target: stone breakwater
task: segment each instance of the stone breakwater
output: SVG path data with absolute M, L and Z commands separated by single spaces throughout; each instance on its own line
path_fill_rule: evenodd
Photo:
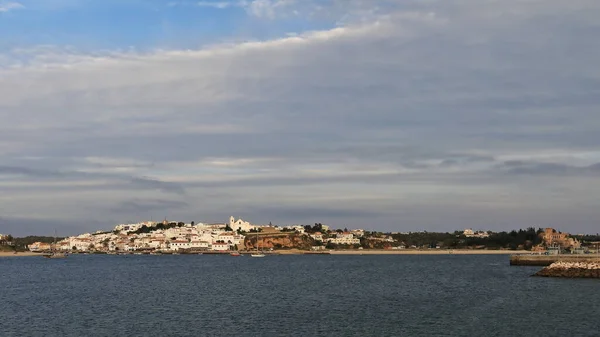
M 595 262 L 556 262 L 536 273 L 534 276 L 549 277 L 579 278 L 600 278 L 600 260 Z
M 550 255 L 519 254 L 515 254 L 510 256 L 510 265 L 515 266 L 549 266 L 556 262 L 596 262 L 600 261 L 600 256 L 596 255 L 582 255 L 572 254 Z

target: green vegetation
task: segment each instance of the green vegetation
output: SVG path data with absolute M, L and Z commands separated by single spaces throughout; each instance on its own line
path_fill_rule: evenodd
M 28 237 L 19 238 L 15 238 L 12 240 L 14 249 L 18 251 L 25 251 L 27 250 L 27 246 L 33 243 L 38 242 L 49 243 L 53 243 L 55 239 L 54 237 L 40 236 L 26 236 Z M 57 242 L 65 238 L 57 237 L 56 240 Z
M 148 226 L 144 225 L 137 230 L 135 231 L 129 231 L 128 234 L 143 234 L 150 233 L 157 230 L 164 230 L 173 228 L 178 227 L 183 227 L 185 224 L 182 222 L 177 223 L 173 222 L 167 224 L 159 223 L 154 226 Z
M 600 243 L 600 234 L 596 233 L 598 234 L 592 235 L 574 235 L 572 236 L 581 242 L 583 246 L 595 246 L 599 241 Z
M 463 249 L 470 248 L 509 249 L 515 250 L 518 249 L 524 249 L 529 250 L 534 246 L 542 243 L 542 238 L 538 235 L 544 231 L 541 229 L 530 228 L 523 230 L 523 229 L 506 232 L 490 233 L 489 237 L 484 238 L 476 237 L 465 237 L 462 232 L 447 233 L 425 232 L 415 232 L 404 234 L 393 234 L 392 237 L 398 241 L 403 242 L 408 247 L 415 246 L 419 248 L 436 248 L 436 246 L 443 248 Z
M 307 233 L 312 234 L 318 232 L 324 232 L 323 228 L 323 224 L 319 223 L 315 223 L 314 226 L 306 225 L 304 226 L 306 234 Z

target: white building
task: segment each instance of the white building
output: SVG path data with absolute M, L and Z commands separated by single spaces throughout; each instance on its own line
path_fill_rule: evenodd
M 321 232 L 316 232 L 312 234 L 309 235 L 315 240 L 318 241 L 323 241 L 323 236 Z
M 189 249 L 191 248 L 191 244 L 189 241 L 185 240 L 172 240 L 169 245 L 169 249 L 173 251 L 176 251 L 184 249 Z
M 126 232 L 135 231 L 143 227 L 143 226 L 152 227 L 157 227 L 155 226 L 159 223 L 151 221 L 150 221 L 146 221 L 142 222 L 129 224 L 120 224 L 116 226 L 115 226 L 114 230 L 120 232 Z
M 359 237 L 363 237 L 364 235 L 364 230 L 362 229 L 355 229 L 350 231 L 352 232 L 351 233 L 355 235 L 353 236 Z
M 343 233 L 338 233 L 336 234 L 336 238 L 332 238 L 328 239 L 328 242 L 330 242 L 334 244 L 360 244 L 360 239 L 356 238 L 355 239 L 353 234 L 349 232 L 345 232 Z
M 226 243 L 230 243 L 233 244 L 234 242 L 234 237 L 235 232 L 224 232 L 220 234 L 219 234 L 217 238 L 217 241 L 222 241 Z
M 210 249 L 211 247 L 210 243 L 206 241 L 191 241 L 190 244 L 190 248 L 195 249 Z
M 233 229 L 233 231 L 238 231 L 238 230 L 246 232 L 248 232 L 252 229 L 256 229 L 258 227 L 240 218 L 237 221 L 232 215 L 230 218 L 229 227 Z
M 472 237 L 485 238 L 489 237 L 489 234 L 487 232 L 483 231 L 476 231 L 476 232 L 471 229 L 465 229 L 463 233 L 466 237 Z
M 216 251 L 226 251 L 230 249 L 230 245 L 229 243 L 213 242 L 211 248 L 211 250 Z

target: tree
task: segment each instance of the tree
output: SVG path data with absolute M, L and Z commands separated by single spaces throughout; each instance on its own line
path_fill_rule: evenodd
M 6 241 L 8 242 L 12 242 L 14 240 L 13 236 L 9 234 L 9 235 L 6 236 Z
M 77 247 L 76 246 L 72 246 L 72 250 L 75 251 L 77 250 Z
M 195 222 L 193 221 L 191 221 L 191 226 L 194 226 L 195 224 Z

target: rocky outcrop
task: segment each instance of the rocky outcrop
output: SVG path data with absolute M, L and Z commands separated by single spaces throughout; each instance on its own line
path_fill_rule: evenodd
M 536 273 L 534 276 L 549 277 L 581 278 L 600 278 L 600 261 L 596 262 L 556 262 Z
M 254 234 L 250 233 L 245 237 L 244 243 L 246 250 L 251 250 L 256 249 L 258 242 L 258 249 L 292 249 L 309 250 L 315 243 L 314 239 L 306 235 L 281 233 L 282 234 L 259 234 L 258 237 Z
M 510 256 L 510 265 L 519 266 L 549 266 L 554 263 L 559 261 L 564 262 L 598 262 L 599 260 L 597 256 L 572 254 L 550 255 L 528 254 L 516 254 Z

